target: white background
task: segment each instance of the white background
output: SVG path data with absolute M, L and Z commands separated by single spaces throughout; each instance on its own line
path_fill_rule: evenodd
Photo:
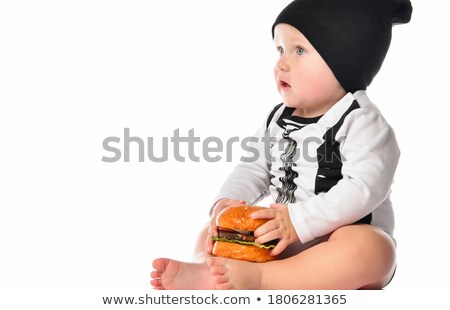
M 276 56 L 271 37 L 271 25 L 278 14 L 290 1 L 233 0 L 225 1 L 190 0 L 156 1 L 30 1 L 0 1 L 0 291 L 41 291 L 148 290 L 152 259 L 162 256 L 190 261 L 197 234 L 208 219 L 208 210 L 218 189 L 239 158 L 241 150 L 235 145 L 233 162 L 176 162 L 171 152 L 166 163 L 138 162 L 137 149 L 133 150 L 131 162 L 104 163 L 101 156 L 112 156 L 101 147 L 103 139 L 112 135 L 123 138 L 125 126 L 134 136 L 155 138 L 155 147 L 160 148 L 162 136 L 170 137 L 178 127 L 183 136 L 193 127 L 198 137 L 218 136 L 225 140 L 233 136 L 246 137 L 254 133 L 272 107 L 280 101 L 273 82 L 272 70 Z M 391 47 L 383 67 L 368 90 L 369 96 L 379 107 L 396 132 L 402 153 L 392 194 L 397 223 L 395 235 L 398 242 L 398 270 L 395 278 L 387 289 L 450 289 L 450 235 L 448 231 L 450 211 L 446 195 L 449 185 L 448 142 L 449 124 L 448 73 L 450 48 L 446 41 L 448 4 L 443 1 L 415 1 L 411 23 L 394 27 Z M 195 151 L 201 157 L 201 144 L 197 143 Z

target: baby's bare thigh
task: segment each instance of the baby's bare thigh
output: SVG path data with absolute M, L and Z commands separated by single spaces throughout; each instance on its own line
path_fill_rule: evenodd
M 279 258 L 284 259 L 298 254 L 314 246 L 324 242 L 331 241 L 337 238 L 347 238 L 352 236 L 350 235 L 359 235 L 363 231 L 369 232 L 369 234 L 376 234 L 380 236 L 385 239 L 387 243 L 393 243 L 392 239 L 390 238 L 388 234 L 383 231 L 379 228 L 371 225 L 365 224 L 356 224 L 344 226 L 331 233 L 315 239 L 304 244 L 299 241 L 295 242 L 290 245 L 280 254 Z

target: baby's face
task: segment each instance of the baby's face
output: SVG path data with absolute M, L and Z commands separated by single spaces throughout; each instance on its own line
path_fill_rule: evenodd
M 345 92 L 324 60 L 307 39 L 295 28 L 287 24 L 279 24 L 275 27 L 274 34 L 274 43 L 279 53 L 279 57 L 274 68 L 274 74 L 278 91 L 282 97 L 284 102 L 287 106 L 296 108 L 294 114 L 306 117 L 311 117 L 323 115 L 331 106 L 344 96 Z

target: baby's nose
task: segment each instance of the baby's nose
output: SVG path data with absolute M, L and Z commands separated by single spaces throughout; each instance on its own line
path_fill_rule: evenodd
M 287 71 L 289 68 L 288 64 L 284 58 L 282 57 L 277 61 L 275 66 L 277 70 L 282 71 Z

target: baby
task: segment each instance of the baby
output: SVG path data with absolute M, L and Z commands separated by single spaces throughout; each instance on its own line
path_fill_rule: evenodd
M 255 162 L 243 162 L 237 165 L 220 190 L 210 214 L 212 219 L 200 235 L 196 250 L 195 262 L 190 263 L 161 258 L 154 260 L 151 284 L 156 289 L 377 289 L 385 287 L 393 277 L 396 267 L 393 211 L 389 195 L 400 153 L 393 131 L 376 106 L 368 99 L 365 90 L 380 69 L 390 44 L 392 24 L 409 23 L 412 11 L 410 0 L 295 0 L 280 13 L 272 27 L 272 34 L 279 56 L 274 69 L 276 85 L 283 101 L 271 111 L 257 135 L 258 139 L 254 146 L 261 155 Z M 252 218 L 265 218 L 270 220 L 255 231 L 256 243 L 264 243 L 276 239 L 280 240 L 270 255 L 277 255 L 279 259 L 263 263 L 254 263 L 212 256 L 213 242 L 210 237 L 218 235 L 215 220 L 220 211 L 229 206 L 248 203 L 254 205 L 270 193 L 275 203 L 265 210 L 255 212 Z M 273 139 L 268 149 L 261 141 L 268 132 Z

